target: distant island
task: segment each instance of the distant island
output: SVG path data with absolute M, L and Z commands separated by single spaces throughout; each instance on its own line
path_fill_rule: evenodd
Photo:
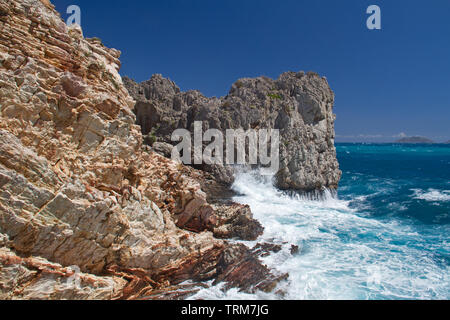
M 400 139 L 395 142 L 398 143 L 412 143 L 410 144 L 418 143 L 416 144 L 425 143 L 434 143 L 434 141 L 424 137 L 414 136 L 416 137 L 405 137 Z

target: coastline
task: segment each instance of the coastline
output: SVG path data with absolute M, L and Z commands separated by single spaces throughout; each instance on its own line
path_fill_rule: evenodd
M 64 22 L 49 0 L 12 0 L 0 2 L 0 216 L 0 300 L 428 300 L 445 300 L 450 298 L 450 144 L 410 143 L 427 141 L 422 137 L 379 135 L 335 136 L 335 96 L 326 78 L 314 72 L 288 71 L 273 77 L 242 78 L 234 82 L 225 96 L 209 97 L 196 90 L 182 91 L 175 82 L 160 74 L 148 75 L 149 79 L 140 83 L 119 74 L 121 51 L 106 47 L 99 38 L 85 38 L 80 26 Z M 342 120 L 349 132 L 371 131 L 365 117 L 352 129 L 352 119 L 363 114 L 356 112 Z M 381 139 L 404 138 L 400 142 L 374 143 L 337 143 L 336 139 Z M 372 110 L 385 122 L 389 103 Z M 402 91 L 394 90 L 377 102 L 390 100 L 388 95 L 402 97 Z M 350 91 L 358 100 L 364 101 L 362 92 Z M 446 136 L 445 132 L 428 131 L 428 135 Z M 171 305 L 166 315 L 181 311 Z M 419 109 L 431 117 L 431 109 Z M 165 63 L 151 60 L 158 68 Z M 340 99 L 345 91 L 338 85 Z M 361 82 L 359 77 L 347 83 Z

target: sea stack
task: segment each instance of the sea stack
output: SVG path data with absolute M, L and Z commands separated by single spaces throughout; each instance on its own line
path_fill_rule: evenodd
M 125 86 L 136 101 L 135 112 L 143 134 L 153 134 L 158 140 L 157 148 L 164 144 L 171 143 L 171 133 L 179 127 L 194 132 L 194 121 L 202 121 L 204 130 L 212 128 L 222 130 L 243 128 L 243 130 L 268 128 L 280 130 L 280 166 L 276 176 L 276 184 L 279 189 L 302 191 L 317 191 L 325 188 L 336 189 L 341 177 L 334 144 L 335 133 L 334 128 L 335 115 L 333 114 L 334 94 L 330 88 L 326 79 L 313 72 L 287 72 L 282 74 L 275 80 L 265 77 L 239 79 L 232 86 L 227 96 L 220 98 L 209 98 L 196 91 L 182 92 L 174 82 L 157 74 L 139 84 L 128 78 L 124 78 Z M 226 184 L 233 183 L 233 170 L 229 166 L 202 166 L 203 170 L 213 173 L 216 179 Z

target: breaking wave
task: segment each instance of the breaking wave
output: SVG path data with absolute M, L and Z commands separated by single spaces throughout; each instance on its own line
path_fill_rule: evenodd
M 265 226 L 265 232 L 257 242 L 269 242 L 282 245 L 282 251 L 263 258 L 263 262 L 273 269 L 290 274 L 289 280 L 280 284 L 275 293 L 265 293 L 247 294 L 234 289 L 224 292 L 221 285 L 202 290 L 192 299 L 446 299 L 450 298 L 450 246 L 448 225 L 418 226 L 394 219 L 378 219 L 362 214 L 357 207 L 351 206 L 352 200 L 341 200 L 326 191 L 320 200 L 312 200 L 304 196 L 294 196 L 283 193 L 274 187 L 270 177 L 261 177 L 258 171 L 239 173 L 232 188 L 239 194 L 233 199 L 237 202 L 250 205 L 255 217 Z M 433 189 L 423 193 L 417 192 L 417 196 L 427 197 L 433 199 L 450 197 L 446 192 L 435 193 Z M 292 244 L 298 245 L 301 251 L 293 256 L 289 251 Z M 252 247 L 256 242 L 244 242 Z M 363 196 L 360 201 L 365 202 Z

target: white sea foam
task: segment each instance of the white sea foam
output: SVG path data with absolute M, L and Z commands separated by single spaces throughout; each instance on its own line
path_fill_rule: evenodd
M 274 188 L 269 178 L 262 178 L 254 173 L 242 173 L 237 177 L 233 189 L 241 195 L 234 198 L 237 202 L 249 204 L 255 216 L 265 227 L 264 235 L 258 240 L 282 244 L 282 250 L 263 259 L 264 263 L 280 272 L 286 272 L 290 274 L 289 280 L 278 286 L 286 295 L 268 294 L 259 292 L 253 295 L 246 294 L 233 289 L 223 293 L 221 286 L 201 290 L 193 299 L 385 299 L 448 299 L 450 295 L 450 269 L 447 263 L 433 253 L 442 251 L 444 257 L 450 253 L 450 243 L 445 237 L 449 230 L 419 232 L 412 227 L 395 221 L 387 222 L 366 218 L 348 206 L 350 202 L 333 198 L 329 192 L 322 201 L 313 201 L 300 197 L 290 197 Z M 292 256 L 289 251 L 291 243 L 300 246 L 300 254 Z
M 413 197 L 414 199 L 425 200 L 431 202 L 438 202 L 440 201 L 445 202 L 450 201 L 450 190 L 443 190 L 429 189 L 425 191 L 421 189 L 412 189 L 410 190 L 414 192 Z
M 388 208 L 394 211 L 400 212 L 398 211 L 404 211 L 408 209 L 409 208 L 405 205 L 400 203 L 397 203 L 393 202 L 388 205 Z

